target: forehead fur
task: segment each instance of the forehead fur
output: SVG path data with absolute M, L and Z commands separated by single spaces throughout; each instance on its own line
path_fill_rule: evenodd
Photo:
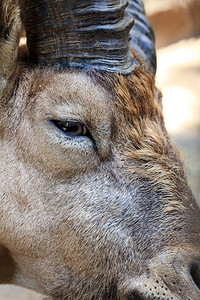
M 141 67 L 134 70 L 131 75 L 125 76 L 117 74 L 108 73 L 102 72 L 104 73 L 91 73 L 90 75 L 107 90 L 114 95 L 116 104 L 120 111 L 126 114 L 126 118 L 128 117 L 131 122 L 132 117 L 137 118 L 142 118 L 146 116 L 153 118 L 158 116 L 162 118 L 162 109 L 160 101 L 161 97 L 161 93 L 156 89 L 154 77 L 151 74 Z
M 165 203 L 163 212 L 172 213 L 185 210 L 188 205 L 188 199 L 192 196 L 187 194 L 183 197 L 184 190 L 188 192 L 188 187 L 185 178 L 182 161 L 178 151 L 170 139 L 165 127 L 162 109 L 161 95 L 155 86 L 154 78 L 147 72 L 141 68 L 135 70 L 132 74 L 126 77 L 119 75 L 109 75 L 106 81 L 106 88 L 113 92 L 114 101 L 117 108 L 116 123 L 119 124 L 118 131 L 120 133 L 118 137 L 118 142 L 123 143 L 123 147 L 119 148 L 118 152 L 124 162 L 126 171 L 141 182 L 149 182 L 151 186 L 151 190 L 162 194 L 164 203 Z M 100 77 L 99 82 L 103 83 Z

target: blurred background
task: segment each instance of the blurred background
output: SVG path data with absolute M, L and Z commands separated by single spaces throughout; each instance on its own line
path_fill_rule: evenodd
M 185 162 L 186 171 L 188 175 L 188 180 L 198 203 L 200 206 L 200 0 L 144 0 L 147 15 L 153 27 L 156 39 L 157 57 L 157 72 L 156 76 L 157 86 L 162 90 L 163 96 L 163 104 L 166 126 L 173 140 L 180 149 Z
M 155 32 L 157 53 L 157 73 L 156 77 L 157 85 L 162 91 L 163 95 L 163 102 L 166 125 L 174 141 L 179 148 L 185 161 L 185 166 L 189 182 L 198 203 L 200 206 L 200 0 L 144 0 L 146 12 Z M 31 291 L 17 287 L 1 285 L 0 288 L 0 300 L 39 300 L 40 296 Z

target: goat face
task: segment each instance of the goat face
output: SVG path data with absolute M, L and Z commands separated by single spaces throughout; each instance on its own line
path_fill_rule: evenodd
M 161 97 L 155 87 L 153 77 L 142 67 L 134 69 L 131 74 L 126 76 L 113 74 L 105 71 L 77 71 L 34 68 L 21 62 L 10 71 L 2 73 L 1 106 L 1 134 L 0 195 L 1 203 L 0 214 L 1 218 L 0 237 L 0 281 L 13 283 L 33 289 L 53 299 L 120 299 L 171 299 L 198 300 L 200 293 L 200 213 L 187 184 L 179 154 L 172 144 L 165 129 L 162 113 Z M 9 61 L 10 56 L 1 63 Z

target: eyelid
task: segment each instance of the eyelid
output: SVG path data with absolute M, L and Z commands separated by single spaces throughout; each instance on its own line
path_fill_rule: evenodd
M 58 119 L 60 120 L 51 119 L 50 121 L 49 119 L 49 123 L 53 126 L 57 128 L 56 129 L 60 131 L 61 133 L 67 137 L 67 136 L 74 139 L 81 138 L 81 137 L 83 138 L 87 138 L 92 142 L 94 150 L 97 152 L 97 146 L 96 142 L 86 124 L 81 121 L 72 119 Z M 56 121 L 61 122 L 72 122 L 77 123 L 81 125 L 86 127 L 87 131 L 87 135 L 73 135 L 65 133 L 60 129 L 57 127 L 55 123 Z
M 87 126 L 82 122 L 78 120 L 69 120 L 69 119 L 61 120 L 50 120 L 49 122 L 64 134 L 67 136 L 70 136 L 70 137 L 84 137 L 84 136 L 90 138 L 93 141 L 93 139 Z M 67 125 L 69 125 L 69 130 L 67 130 Z M 71 130 L 72 132 L 70 133 L 70 125 L 71 125 Z M 64 130 L 64 128 L 66 124 L 66 130 Z M 77 126 L 77 128 L 73 128 L 73 125 L 76 127 Z M 75 129 L 77 129 L 77 134 Z M 80 132 L 78 132 L 78 130 L 80 130 Z M 74 129 L 74 132 L 73 132 L 73 129 Z M 63 129 L 62 129 L 63 126 Z

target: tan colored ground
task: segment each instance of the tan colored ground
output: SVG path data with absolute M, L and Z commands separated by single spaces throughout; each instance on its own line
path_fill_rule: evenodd
M 165 47 L 171 43 L 172 44 L 184 39 L 200 35 L 200 0 L 146 0 L 145 5 L 149 20 L 154 30 L 156 38 L 156 48 Z
M 158 52 L 158 60 L 157 85 L 162 88 L 164 96 L 164 107 L 166 122 L 166 124 L 174 139 L 181 148 L 185 157 L 189 180 L 200 205 L 200 98 L 200 38 L 198 39 L 185 40 L 165 48 L 160 49 Z M 7 286 L 0 286 L 0 300 L 39 300 L 40 296 L 28 290 L 15 287 Z

